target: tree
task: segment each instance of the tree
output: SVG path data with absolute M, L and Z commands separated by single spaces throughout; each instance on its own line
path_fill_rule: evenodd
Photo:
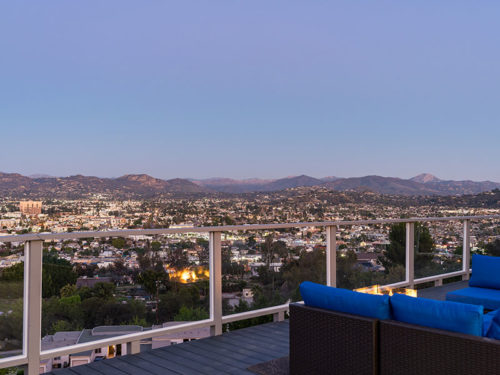
M 156 252 L 160 250 L 161 248 L 161 243 L 157 241 L 153 241 L 151 244 L 151 247 L 152 251 Z
M 248 237 L 247 242 L 247 246 L 250 248 L 252 248 L 256 246 L 256 240 L 255 235 L 252 235 Z
M 272 235 L 266 236 L 263 244 L 261 244 L 260 249 L 263 256 L 263 260 L 268 267 L 275 257 L 276 256 L 280 258 L 284 257 L 288 254 L 288 250 L 286 244 L 282 241 L 278 241 L 274 242 Z
M 113 298 L 116 287 L 113 283 L 101 282 L 97 282 L 92 289 L 92 295 L 96 297 L 104 300 L 108 300 Z
M 76 283 L 77 275 L 73 270 L 70 262 L 53 255 L 44 255 L 42 269 L 42 294 L 43 298 L 48 298 L 55 295 L 59 295 L 60 289 L 69 284 L 72 285 Z M 24 263 L 19 263 L 2 271 L 0 278 L 3 281 L 24 281 Z
M 209 318 L 209 313 L 200 307 L 194 308 L 189 308 L 183 305 L 175 316 L 174 319 L 176 321 L 195 321 L 207 319 Z
M 160 287 L 167 287 L 169 282 L 169 275 L 164 271 L 157 271 L 150 269 L 143 271 L 137 276 L 137 282 L 142 285 L 143 288 L 152 296 L 156 296 Z
M 485 253 L 491 256 L 500 256 L 500 239 L 496 239 L 494 242 L 489 243 L 485 245 Z
M 3 341 L 10 341 L 14 347 L 10 349 L 14 349 L 19 346 L 22 346 L 23 332 L 23 301 L 19 299 L 10 305 L 9 308 L 12 312 L 6 314 L 0 315 L 0 339 Z
M 116 248 L 117 249 L 122 249 L 125 247 L 126 243 L 125 239 L 123 238 L 119 237 L 117 238 L 113 238 L 112 241 L 112 246 Z
M 391 267 L 398 265 L 405 266 L 406 254 L 406 223 L 399 223 L 392 225 L 389 235 L 389 239 L 390 243 L 383 256 L 379 258 L 384 267 L 389 271 Z M 434 241 L 429 231 L 428 227 L 419 223 L 415 223 L 415 237 L 414 241 L 415 251 L 415 268 L 417 269 L 419 265 L 424 266 L 433 259 L 433 251 L 435 247 Z
M 76 285 L 72 285 L 68 284 L 61 288 L 60 293 L 61 297 L 69 297 L 75 295 L 77 291 Z
M 0 280 L 3 281 L 23 281 L 24 277 L 24 263 L 22 262 L 20 263 L 19 263 L 4 269 L 1 273 L 0 276 Z
M 77 275 L 73 270 L 71 263 L 64 259 L 59 258 L 56 256 L 45 255 L 43 259 L 42 286 L 42 294 L 43 298 L 48 298 L 55 295 L 59 295 L 61 288 L 69 284 L 72 285 L 76 283 Z

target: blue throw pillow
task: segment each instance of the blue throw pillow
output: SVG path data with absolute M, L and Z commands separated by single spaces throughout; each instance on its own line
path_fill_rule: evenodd
M 485 336 L 491 338 L 495 339 L 500 340 L 500 309 L 495 311 L 494 311 L 487 314 L 489 316 L 491 316 L 491 320 L 488 326 L 489 327 L 485 327 L 486 331 L 486 332 Z
M 330 287 L 310 282 L 303 282 L 300 286 L 300 292 L 304 301 L 305 305 L 325 309 L 351 314 L 380 319 L 391 319 L 389 296 L 385 295 L 371 295 L 338 288 Z
M 390 300 L 394 319 L 403 322 L 434 328 L 467 334 L 478 336 L 482 336 L 483 330 L 483 308 L 482 306 L 446 301 L 440 301 L 422 298 L 416 298 L 398 294 L 394 294 Z
M 472 257 L 472 273 L 471 277 L 469 281 L 469 286 L 474 287 L 488 288 L 495 289 L 500 289 L 500 257 L 496 257 L 474 254 Z

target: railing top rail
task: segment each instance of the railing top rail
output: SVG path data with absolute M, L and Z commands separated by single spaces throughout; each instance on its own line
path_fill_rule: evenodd
M 33 233 L 18 235 L 14 235 L 0 236 L 0 242 L 21 242 L 37 240 L 71 240 L 85 238 L 124 237 L 143 235 L 159 235 L 189 233 L 201 233 L 235 231 L 244 231 L 267 230 L 312 227 L 333 226 L 368 225 L 421 222 L 433 222 L 450 221 L 473 220 L 485 220 L 500 219 L 500 215 L 484 215 L 480 216 L 463 216 L 441 217 L 417 217 L 398 219 L 386 219 L 343 221 L 303 222 L 268 224 L 253 224 L 222 226 L 179 228 L 138 229 L 100 231 L 69 232 L 59 233 Z

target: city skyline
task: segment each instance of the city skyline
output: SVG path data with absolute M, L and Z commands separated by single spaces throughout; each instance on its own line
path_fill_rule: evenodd
M 500 171 L 493 162 L 500 159 L 498 114 L 500 71 L 499 34 L 495 32 L 500 5 L 491 1 L 483 2 L 480 10 L 466 2 L 442 3 L 357 2 L 313 3 L 288 2 L 216 3 L 177 4 L 120 2 L 110 1 L 100 5 L 11 2 L 0 5 L 0 43 L 4 57 L 0 61 L 0 125 L 2 140 L 0 170 L 28 175 L 39 173 L 60 176 L 80 174 L 110 177 L 142 172 L 159 178 L 259 177 L 268 178 L 305 174 L 313 176 L 356 176 L 377 175 L 410 178 L 425 171 L 446 180 L 500 181 Z

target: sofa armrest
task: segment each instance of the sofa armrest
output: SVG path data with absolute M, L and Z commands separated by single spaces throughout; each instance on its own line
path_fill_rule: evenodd
M 299 304 L 290 304 L 290 371 L 291 375 L 308 374 L 346 374 L 371 375 L 379 373 L 378 358 L 378 320 L 369 318 L 310 307 Z
M 460 375 L 473 374 L 477 375 L 484 374 L 500 374 L 500 341 L 481 337 L 452 332 L 388 320 L 380 322 L 380 374 L 403 374 L 407 375 L 416 374 L 440 375 L 447 374 Z

